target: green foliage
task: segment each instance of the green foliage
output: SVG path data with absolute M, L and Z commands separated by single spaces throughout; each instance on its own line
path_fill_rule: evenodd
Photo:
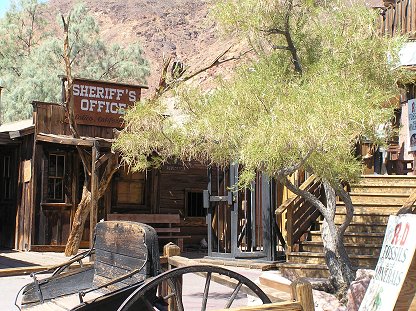
M 126 115 L 127 126 L 114 147 L 123 154 L 126 162 L 135 169 L 142 169 L 155 164 L 150 159 L 157 153 L 159 163 L 173 156 L 185 160 L 192 158 L 203 161 L 225 164 L 229 161 L 237 161 L 244 166 L 241 178 L 243 184 L 248 184 L 257 169 L 279 178 L 292 173 L 295 168 L 302 167 L 333 183 L 357 178 L 361 171 L 361 163 L 354 158 L 353 147 L 359 137 L 376 138 L 375 130 L 379 124 L 386 124 L 392 116 L 393 108 L 381 105 L 398 92 L 396 80 L 398 72 L 392 68 L 402 39 L 377 36 L 375 13 L 362 6 L 348 6 L 340 2 L 315 3 L 295 1 L 292 8 L 285 2 L 277 1 L 229 0 L 219 2 L 215 9 L 215 14 L 233 34 L 248 36 L 259 55 L 255 62 L 241 67 L 231 82 L 220 82 L 216 90 L 209 93 L 183 86 L 177 90 L 176 113 L 180 112 L 181 118 L 175 117 L 167 118 L 162 114 L 168 107 L 163 99 L 143 105 L 138 105 Z M 269 34 L 270 29 L 289 30 L 302 66 L 302 72 L 294 71 L 293 58 L 290 50 L 280 47 L 288 42 L 283 34 Z
M 15 4 L 0 22 L 0 85 L 4 87 L 0 111 L 0 122 L 29 118 L 32 112 L 31 101 L 35 100 L 51 102 L 61 102 L 61 86 L 59 76 L 65 73 L 63 58 L 63 34 L 61 17 L 57 16 L 57 24 L 50 23 L 42 17 L 42 11 L 46 10 L 46 5 L 39 3 L 35 0 L 22 0 Z M 115 44 L 108 44 L 101 39 L 98 24 L 83 5 L 77 5 L 70 11 L 70 37 L 72 69 L 73 74 L 78 77 L 116 81 L 144 83 L 146 78 L 149 74 L 148 64 L 142 55 L 142 50 L 138 42 L 125 48 Z

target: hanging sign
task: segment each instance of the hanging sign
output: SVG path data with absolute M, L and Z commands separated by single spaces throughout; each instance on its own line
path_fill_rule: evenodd
M 91 80 L 79 79 L 73 79 L 73 91 L 74 113 L 76 124 L 92 125 L 106 127 L 118 128 L 122 127 L 123 116 L 127 107 L 131 106 L 136 102 L 140 100 L 141 90 L 144 86 L 122 84 Z
M 391 216 L 390 215 L 379 259 L 375 270 L 375 274 L 371 281 L 358 311 L 380 311 L 393 310 L 396 304 L 396 302 L 408 273 L 409 268 L 414 256 L 416 247 L 416 240 L 414 237 L 416 230 L 416 215 L 412 214 L 405 214 L 407 215 Z
M 408 114 L 409 134 L 409 147 L 410 145 L 409 151 L 416 151 L 416 99 L 412 99 L 407 102 L 408 107 Z

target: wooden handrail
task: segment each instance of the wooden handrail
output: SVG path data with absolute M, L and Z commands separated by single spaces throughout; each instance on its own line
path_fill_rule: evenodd
M 282 212 L 285 212 L 289 206 L 293 206 L 298 199 L 299 201 L 299 196 L 296 196 L 288 199 L 279 206 L 275 211 L 276 215 L 280 215 L 284 213 Z M 308 190 L 308 188 L 316 182 L 316 177 L 315 175 L 311 175 L 306 181 L 302 183 L 303 184 L 299 187 L 300 189 L 301 190 Z
M 312 224 L 319 217 L 320 213 L 317 208 L 300 196 L 296 196 L 285 201 L 280 207 L 276 209 L 276 215 L 281 216 L 286 210 L 286 228 L 287 232 L 286 245 L 287 245 L 286 252 L 290 253 L 293 247 L 299 240 L 304 233 L 306 233 Z M 315 175 L 311 175 L 299 188 L 313 194 L 319 199 L 321 198 L 321 184 L 319 179 Z

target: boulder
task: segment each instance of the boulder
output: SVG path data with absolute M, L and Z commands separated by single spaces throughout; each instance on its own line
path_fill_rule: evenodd
M 356 275 L 356 280 L 352 282 L 348 290 L 347 295 L 348 302 L 347 305 L 347 311 L 358 311 L 367 289 L 369 285 L 371 279 L 374 275 L 374 271 L 366 269 L 358 269 Z

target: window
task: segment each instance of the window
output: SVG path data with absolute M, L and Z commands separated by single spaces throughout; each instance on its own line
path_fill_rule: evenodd
M 119 170 L 119 176 L 117 182 L 117 198 L 116 200 L 117 204 L 136 205 L 144 205 L 145 191 L 145 183 L 146 177 L 145 172 L 137 172 L 133 173 L 127 171 L 127 167 Z
M 50 154 L 48 164 L 48 199 L 52 201 L 59 202 L 64 202 L 64 186 L 65 164 L 65 155 L 61 154 Z
M 205 217 L 206 215 L 205 209 L 203 207 L 203 192 L 201 191 L 186 190 L 185 193 L 186 207 L 186 216 L 189 217 Z
M 2 191 L 3 195 L 3 198 L 7 200 L 11 199 L 11 193 L 12 189 L 11 184 L 12 180 L 11 179 L 11 157 L 9 156 L 4 156 L 3 159 L 3 172 L 2 176 L 3 182 L 3 187 Z

